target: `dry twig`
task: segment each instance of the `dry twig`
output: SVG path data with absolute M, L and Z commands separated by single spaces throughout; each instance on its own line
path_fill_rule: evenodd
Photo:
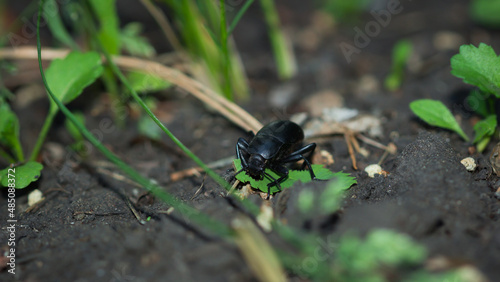
M 196 80 L 177 70 L 153 61 L 131 57 L 123 56 L 114 56 L 113 60 L 119 67 L 129 70 L 137 70 L 160 77 L 185 90 L 220 113 L 222 115 L 246 131 L 257 132 L 263 125 L 251 115 L 236 104 L 228 100 L 211 89 Z M 0 59 L 37 59 L 37 52 L 36 47 L 19 47 L 17 48 L 4 48 L 0 49 Z M 58 58 L 62 58 L 68 54 L 70 50 L 60 49 L 43 48 L 42 55 L 42 60 L 52 60 Z

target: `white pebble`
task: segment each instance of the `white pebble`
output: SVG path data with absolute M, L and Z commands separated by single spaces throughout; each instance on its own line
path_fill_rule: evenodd
M 29 193 L 28 198 L 28 206 L 30 207 L 34 205 L 43 199 L 43 195 L 41 191 L 37 189 L 36 189 Z
M 476 165 L 477 166 L 475 161 L 474 158 L 470 157 L 469 157 L 462 159 L 461 162 L 465 167 L 468 171 L 474 171 L 476 169 Z
M 380 165 L 376 164 L 371 164 L 373 165 L 370 165 L 365 168 L 365 172 L 367 173 L 369 177 L 374 178 L 375 174 L 380 174 L 382 173 L 382 169 Z

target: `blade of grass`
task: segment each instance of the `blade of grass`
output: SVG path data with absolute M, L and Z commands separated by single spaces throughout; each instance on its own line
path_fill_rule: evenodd
M 220 8 L 220 42 L 222 50 L 223 60 L 223 64 L 222 66 L 225 83 L 223 83 L 223 92 L 230 101 L 234 100 L 234 98 L 231 89 L 233 88 L 230 77 L 231 67 L 230 60 L 230 56 L 228 46 L 228 38 L 227 27 L 226 14 L 225 9 L 224 0 L 219 0 Z
M 37 42 L 38 60 L 41 77 L 48 93 L 51 98 L 65 115 L 85 137 L 102 153 L 135 181 L 143 186 L 150 191 L 157 197 L 181 212 L 195 222 L 217 234 L 226 236 L 232 233 L 229 227 L 209 217 L 188 205 L 181 202 L 166 192 L 162 190 L 162 188 L 154 184 L 148 179 L 139 174 L 139 173 L 122 161 L 98 141 L 78 120 L 71 112 L 52 92 L 46 80 L 42 64 L 41 52 L 40 29 L 40 22 L 44 0 L 40 1 L 37 24 Z
M 280 260 L 272 247 L 261 231 L 254 224 L 250 219 L 242 217 L 233 220 L 232 225 L 236 233 L 236 243 L 247 263 L 260 281 L 287 281 L 286 276 Z
M 285 36 L 280 28 L 280 23 L 274 2 L 273 0 L 261 0 L 261 5 L 264 12 L 265 18 L 269 28 L 269 35 L 275 58 L 279 75 L 281 79 L 288 79 L 296 74 L 297 68 L 294 55 L 292 51 L 289 47 Z
M 238 23 L 250 6 L 254 1 L 255 0 L 248 0 L 238 12 L 231 23 L 227 32 L 229 37 L 230 34 L 231 35 Z

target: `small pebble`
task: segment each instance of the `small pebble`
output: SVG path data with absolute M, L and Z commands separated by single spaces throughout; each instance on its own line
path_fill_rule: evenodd
M 34 205 L 43 199 L 43 195 L 41 191 L 37 189 L 34 189 L 28 196 L 28 206 L 30 207 Z
M 373 165 L 370 165 L 365 168 L 365 172 L 367 173 L 369 177 L 374 178 L 375 176 L 375 174 L 380 174 L 382 173 L 382 169 L 380 165 L 376 164 L 371 164 Z
M 469 157 L 462 159 L 461 162 L 469 172 L 470 170 L 471 172 L 475 170 L 477 165 L 476 164 L 475 159 L 471 157 Z

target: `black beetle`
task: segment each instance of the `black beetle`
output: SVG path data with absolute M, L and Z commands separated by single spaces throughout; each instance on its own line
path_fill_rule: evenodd
M 304 160 L 302 169 L 307 165 L 312 179 L 316 179 L 309 160 L 308 160 L 313 154 L 316 147 L 315 142 L 302 147 L 300 147 L 304 137 L 304 133 L 300 126 L 290 121 L 283 120 L 271 122 L 258 131 L 249 143 L 244 138 L 239 138 L 236 147 L 237 158 L 241 160 L 242 169 L 236 172 L 235 176 L 244 171 L 253 178 L 257 180 L 261 180 L 265 177 L 273 181 L 268 184 L 268 200 L 270 196 L 270 190 L 272 186 L 276 186 L 281 191 L 280 183 L 286 180 L 289 172 L 285 164 Z M 280 175 L 280 178 L 276 179 L 264 171 L 268 168 Z M 305 153 L 309 153 L 308 158 L 304 157 Z

